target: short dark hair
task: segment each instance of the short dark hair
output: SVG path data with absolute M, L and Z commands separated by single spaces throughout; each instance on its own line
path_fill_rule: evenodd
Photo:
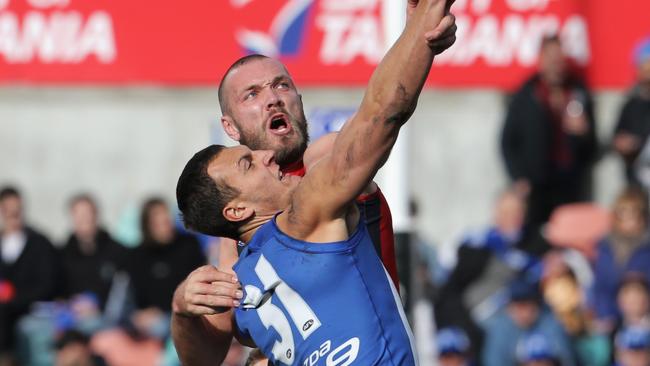
M 222 114 L 227 114 L 229 109 L 225 98 L 223 90 L 225 81 L 227 77 L 232 71 L 241 66 L 251 61 L 261 59 L 269 59 L 269 57 L 264 55 L 258 54 L 251 54 L 242 57 L 235 61 L 226 71 L 221 79 L 218 90 L 218 98 L 220 107 Z
M 238 239 L 240 223 L 227 220 L 222 213 L 225 205 L 238 196 L 241 192 L 235 188 L 228 186 L 225 182 L 213 180 L 207 173 L 207 168 L 210 162 L 214 160 L 225 147 L 221 145 L 211 145 L 198 152 L 188 161 L 179 178 L 176 190 L 178 207 L 182 214 L 183 222 L 187 228 L 204 234 Z
M 98 213 L 98 208 L 95 199 L 88 193 L 83 192 L 85 193 L 82 193 L 76 194 L 69 199 L 68 206 L 69 209 L 72 209 L 77 203 L 82 202 L 86 202 L 90 204 L 95 212 L 96 213 Z
M 163 198 L 158 196 L 154 196 L 147 199 L 144 203 L 141 210 L 140 215 L 140 228 L 142 236 L 142 241 L 143 245 L 149 245 L 154 243 L 155 241 L 153 238 L 152 231 L 149 223 L 152 209 L 157 206 L 162 206 L 168 208 L 167 204 Z
M 259 348 L 254 348 L 250 353 L 246 361 L 245 366 L 251 366 L 257 361 L 263 360 L 267 358 L 266 357 L 261 351 Z
M 11 197 L 15 197 L 19 199 L 21 198 L 20 191 L 19 193 L 18 189 L 13 186 L 5 186 L 0 189 L 0 200 L 4 200 L 6 198 Z
M 72 329 L 68 329 L 63 332 L 60 336 L 58 336 L 55 342 L 55 349 L 60 350 L 67 346 L 71 344 L 80 344 L 84 346 L 88 346 L 89 342 L 89 337 L 81 332 L 77 330 Z
M 625 288 L 629 286 L 637 286 L 642 288 L 644 292 L 650 296 L 650 287 L 647 280 L 641 273 L 634 272 L 630 272 L 625 274 L 619 285 L 619 290 L 618 288 L 619 293 Z

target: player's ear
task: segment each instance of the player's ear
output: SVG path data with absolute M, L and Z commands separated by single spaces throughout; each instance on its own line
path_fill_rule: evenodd
M 222 116 L 221 119 L 222 126 L 227 135 L 232 139 L 236 141 L 240 141 L 240 132 L 236 124 L 235 124 L 233 119 L 229 116 Z
M 229 221 L 236 222 L 240 222 L 246 220 L 251 217 L 255 212 L 253 208 L 246 205 L 242 202 L 235 202 L 233 201 L 225 206 L 222 212 L 223 216 Z

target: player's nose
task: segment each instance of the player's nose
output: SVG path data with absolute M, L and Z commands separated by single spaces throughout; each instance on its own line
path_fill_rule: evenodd
M 275 154 L 273 150 L 263 150 L 259 152 L 261 153 L 262 161 L 265 166 L 269 166 L 275 162 Z
M 283 103 L 276 91 L 275 89 L 271 88 L 267 94 L 267 98 L 266 105 L 267 109 L 272 110 L 270 109 L 276 108 L 283 105 Z

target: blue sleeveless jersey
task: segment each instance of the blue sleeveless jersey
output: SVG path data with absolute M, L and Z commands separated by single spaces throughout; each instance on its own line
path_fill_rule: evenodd
M 362 221 L 349 240 L 324 244 L 309 243 L 291 238 L 278 229 L 274 219 L 260 228 L 246 247 L 234 267 L 244 290 L 244 301 L 235 311 L 236 322 L 239 332 L 252 340 L 275 365 L 325 366 L 370 365 L 417 365 L 412 336 L 396 291 L 374 248 L 370 237 Z

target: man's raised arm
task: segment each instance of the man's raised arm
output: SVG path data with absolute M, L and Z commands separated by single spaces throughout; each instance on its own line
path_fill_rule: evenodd
M 420 0 L 400 37 L 386 55 L 373 73 L 359 110 L 345 125 L 336 139 L 332 153 L 317 164 L 305 177 L 295 193 L 287 218 L 292 224 L 291 232 L 298 237 L 309 236 L 319 224 L 341 218 L 347 210 L 349 204 L 373 177 L 386 160 L 396 140 L 400 128 L 414 112 L 418 98 L 431 66 L 435 51 L 428 47 L 427 38 L 434 29 L 442 31 L 454 27 L 453 15 L 445 16 L 448 3 L 443 0 Z

